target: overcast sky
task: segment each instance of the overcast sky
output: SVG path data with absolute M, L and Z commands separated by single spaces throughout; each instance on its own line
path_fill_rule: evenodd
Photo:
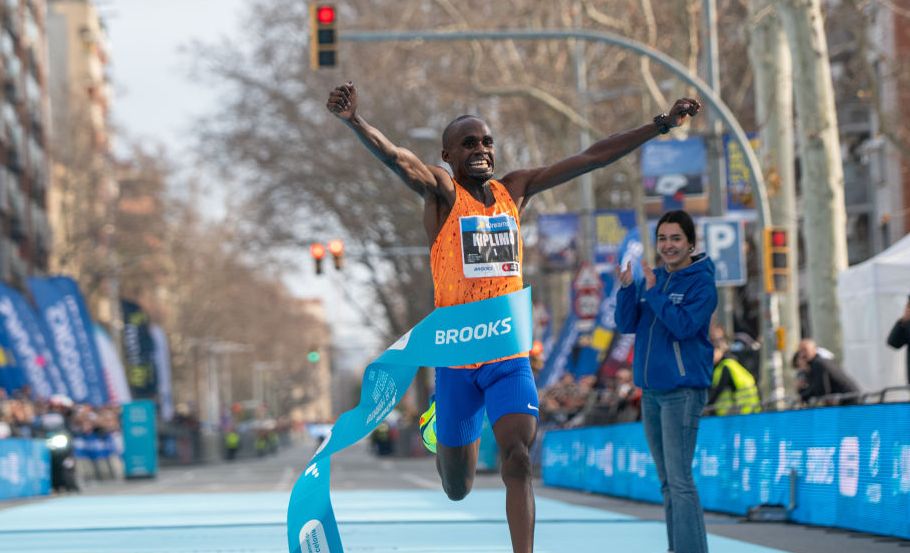
M 194 40 L 212 42 L 221 37 L 234 35 L 245 0 L 105 0 L 98 3 L 106 21 L 111 43 L 111 71 L 115 94 L 112 112 L 115 123 L 125 129 L 130 136 L 144 140 L 160 141 L 176 154 L 187 145 L 186 135 L 194 118 L 206 112 L 216 98 L 215 92 L 192 82 L 186 77 L 189 60 L 179 49 Z
M 211 110 L 217 96 L 216 92 L 191 81 L 187 76 L 190 61 L 180 48 L 195 40 L 213 42 L 236 34 L 247 2 L 243 0 L 96 0 L 107 25 L 111 48 L 111 72 L 114 94 L 111 111 L 114 123 L 130 137 L 144 142 L 164 144 L 170 157 L 178 163 L 187 163 L 190 159 L 185 155 L 191 142 L 189 134 L 193 121 Z M 330 321 L 335 331 L 335 344 L 346 347 L 375 347 L 375 340 L 360 326 L 362 322 L 351 308 L 342 311 L 330 309 Z M 318 278 L 308 274 L 313 270 L 306 265 L 305 275 L 290 275 L 286 281 L 294 293 L 302 297 L 322 297 L 328 306 L 344 304 L 344 299 L 334 288 L 328 275 Z M 207 209 L 216 214 L 220 213 L 218 195 Z M 328 262 L 327 273 L 335 272 Z

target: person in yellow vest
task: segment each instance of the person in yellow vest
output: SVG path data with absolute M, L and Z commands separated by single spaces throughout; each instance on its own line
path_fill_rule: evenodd
M 761 412 L 759 391 L 753 376 L 741 363 L 731 356 L 727 355 L 728 348 L 724 342 L 720 342 L 715 345 L 714 354 L 714 367 L 711 390 L 708 400 L 708 405 L 713 405 L 715 414 L 721 416 L 729 414 L 747 414 Z

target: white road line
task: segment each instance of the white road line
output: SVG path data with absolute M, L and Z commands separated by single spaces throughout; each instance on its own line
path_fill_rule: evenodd
M 425 489 L 439 489 L 441 485 L 438 481 L 432 480 L 418 476 L 406 473 L 401 475 L 403 479 Z
M 293 483 L 293 478 L 295 473 L 295 469 L 289 466 L 286 466 L 279 481 L 273 488 L 274 491 L 285 491 L 290 490 Z

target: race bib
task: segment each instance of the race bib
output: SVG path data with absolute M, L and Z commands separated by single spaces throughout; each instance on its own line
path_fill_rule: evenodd
M 511 215 L 497 215 L 493 216 L 476 216 L 460 217 L 460 223 L 463 269 L 464 277 L 471 278 L 507 276 L 520 276 L 521 272 L 519 260 L 519 234 L 517 222 Z

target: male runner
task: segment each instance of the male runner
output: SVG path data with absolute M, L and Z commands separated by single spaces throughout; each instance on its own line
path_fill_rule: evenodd
M 678 99 L 668 113 L 656 116 L 652 123 L 600 140 L 584 151 L 547 166 L 510 172 L 500 179 L 494 179 L 494 141 L 489 127 L 479 117 L 462 115 L 451 122 L 442 133 L 442 158 L 451 168 L 452 176 L 442 167 L 423 163 L 413 152 L 396 145 L 359 115 L 357 92 L 352 82 L 337 87 L 330 93 L 326 107 L 351 129 L 370 152 L 424 199 L 423 223 L 431 246 L 431 262 L 436 307 L 472 302 L 513 292 L 522 289 L 520 215 L 531 196 L 613 162 L 659 134 L 665 133 L 699 111 L 701 105 L 693 99 Z M 527 353 L 468 367 L 441 367 L 436 369 L 436 395 L 427 417 L 430 428 L 435 421 L 438 444 L 436 463 L 446 495 L 453 500 L 463 499 L 472 488 L 485 407 L 501 454 L 501 476 L 506 488 L 506 512 L 514 553 L 532 553 L 535 517 L 530 448 L 536 436 L 538 397 Z

